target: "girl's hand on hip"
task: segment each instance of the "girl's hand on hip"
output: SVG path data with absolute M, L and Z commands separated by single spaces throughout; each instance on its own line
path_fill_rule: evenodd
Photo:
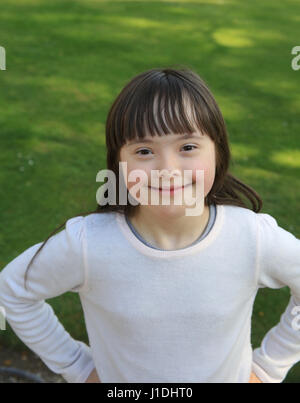
M 101 383 L 100 379 L 99 378 L 95 368 L 94 368 L 85 382 L 86 383 Z
M 249 378 L 249 383 L 263 383 L 256 375 L 254 372 L 251 372 L 250 379 Z

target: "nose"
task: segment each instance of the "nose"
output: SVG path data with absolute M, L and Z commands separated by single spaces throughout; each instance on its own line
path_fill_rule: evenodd
M 164 186 L 181 186 L 182 176 L 181 171 L 178 167 L 178 161 L 174 155 L 168 153 L 164 155 L 164 156 L 156 166 L 153 174 L 154 184 L 158 184 L 159 187 Z
M 167 186 L 175 187 L 180 186 L 182 185 L 181 181 L 182 181 L 181 177 L 181 173 L 179 169 L 168 169 L 164 168 L 159 171 L 157 180 L 157 186 L 162 187 Z M 156 181 L 154 181 L 154 187 L 155 185 Z
M 159 171 L 159 178 L 162 178 L 164 180 L 169 180 L 176 177 L 181 176 L 181 173 L 179 169 L 163 169 Z
M 181 176 L 181 172 L 177 167 L 178 161 L 175 156 L 171 154 L 173 153 L 168 153 L 164 155 L 164 156 L 161 160 L 156 169 L 160 170 L 159 171 L 159 178 L 165 179 L 166 180 L 170 180 L 172 177 Z

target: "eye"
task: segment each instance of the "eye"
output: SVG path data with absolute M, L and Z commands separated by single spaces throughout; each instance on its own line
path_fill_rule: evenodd
M 183 148 L 188 147 L 194 147 L 191 151 L 196 148 L 198 148 L 194 145 L 191 144 L 183 146 Z
M 148 155 L 146 154 L 139 154 L 142 152 L 146 151 L 146 152 L 150 150 L 147 149 L 142 149 L 138 151 L 137 150 L 136 154 L 143 155 Z
M 136 154 L 141 155 L 149 155 L 144 153 L 145 151 L 146 153 L 151 150 L 145 148 L 143 149 L 141 149 L 136 152 Z M 185 150 L 188 151 L 193 151 L 196 147 L 197 149 L 197 146 L 190 144 L 186 145 L 184 145 L 183 148 L 188 147 L 194 147 L 190 150 Z

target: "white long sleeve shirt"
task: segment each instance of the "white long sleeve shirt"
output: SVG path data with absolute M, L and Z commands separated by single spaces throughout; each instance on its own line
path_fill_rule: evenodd
M 179 250 L 162 250 L 151 247 L 137 237 L 122 214 L 113 212 L 74 217 L 67 221 L 65 229 L 51 237 L 36 257 L 28 272 L 27 291 L 24 287 L 25 268 L 42 242 L 30 247 L 9 263 L 0 274 L 0 306 L 5 308 L 6 320 L 20 339 L 54 372 L 62 375 L 67 382 L 84 382 L 95 366 L 101 382 L 131 383 L 144 382 L 247 383 L 253 370 L 263 382 L 274 383 L 282 382 L 290 368 L 300 359 L 300 240 L 278 225 L 272 216 L 236 206 L 216 205 L 216 218 L 208 233 L 198 242 Z M 258 289 L 264 287 L 277 289 L 288 285 L 291 292 L 290 300 L 277 325 L 266 334 L 259 348 L 253 350 L 251 344 L 251 321 L 253 306 Z M 52 308 L 45 300 L 60 295 L 68 291 L 79 292 L 90 346 L 73 339 L 60 323 Z

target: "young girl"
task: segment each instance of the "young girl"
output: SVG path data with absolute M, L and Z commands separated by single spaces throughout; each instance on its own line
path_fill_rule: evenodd
M 7 321 L 18 336 L 53 372 L 61 374 L 67 382 L 110 382 L 123 383 L 150 382 L 243 383 L 254 382 L 281 383 L 290 369 L 300 358 L 300 331 L 297 322 L 300 305 L 300 240 L 279 226 L 272 216 L 260 213 L 262 201 L 256 192 L 229 173 L 230 153 L 225 123 L 214 98 L 204 81 L 189 68 L 150 69 L 134 77 L 124 88 L 111 106 L 106 123 L 107 168 L 115 173 L 117 203 L 97 204 L 97 210 L 68 219 L 63 230 L 26 250 L 6 266 L 0 274 L 0 306 L 5 308 Z M 281 288 L 288 285 L 292 295 L 279 323 L 268 332 L 259 349 L 251 350 L 251 317 L 257 290 L 262 287 Z M 74 340 L 59 322 L 52 308 L 44 301 L 68 291 L 79 292 L 90 345 Z M 204 171 L 204 206 L 201 214 L 194 216 L 185 215 L 186 204 L 172 205 L 176 191 L 169 191 L 169 206 L 162 203 L 168 183 L 175 187 L 187 169 L 193 172 L 190 180 L 183 182 L 183 188 L 188 187 L 195 193 L 199 183 L 196 170 Z M 127 204 L 119 201 L 119 162 L 127 163 L 128 175 L 138 169 L 144 171 L 146 180 L 140 182 L 141 187 L 160 196 L 160 204 L 129 203 L 129 196 L 133 183 L 127 182 Z M 160 191 L 151 174 L 157 171 Z M 251 202 L 251 208 L 247 207 L 242 195 Z

